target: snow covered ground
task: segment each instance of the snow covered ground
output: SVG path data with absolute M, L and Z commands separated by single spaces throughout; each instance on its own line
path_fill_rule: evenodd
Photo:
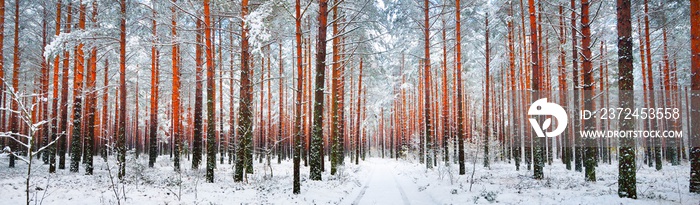
M 215 176 L 215 183 L 204 183 L 204 166 L 197 170 L 191 170 L 189 161 L 184 160 L 182 174 L 173 173 L 172 164 L 168 156 L 160 156 L 154 169 L 147 168 L 147 155 L 138 159 L 128 156 L 127 175 L 123 184 L 116 181 L 116 164 L 111 157 L 108 165 L 100 158 L 95 158 L 95 175 L 85 177 L 82 166 L 80 174 L 71 173 L 67 170 L 60 170 L 54 175 L 47 174 L 48 166 L 37 159 L 32 177 L 31 196 L 39 204 L 108 204 L 117 204 L 116 190 L 121 204 L 239 204 L 243 203 L 260 204 L 492 204 L 700 204 L 700 195 L 688 193 L 689 168 L 687 164 L 680 166 L 665 166 L 661 172 L 644 166 L 637 171 L 637 187 L 639 200 L 622 199 L 617 196 L 617 165 L 600 164 L 597 170 L 598 181 L 594 183 L 584 182 L 582 172 L 568 171 L 558 160 L 545 168 L 545 179 L 537 181 L 531 178 L 532 173 L 523 167 L 522 171 L 515 171 L 514 165 L 506 162 L 495 162 L 490 169 L 485 169 L 477 159 L 477 166 L 467 162 L 467 175 L 457 175 L 457 165 L 446 167 L 442 165 L 426 171 L 425 165 L 411 159 L 403 160 L 372 158 L 355 165 L 348 160 L 337 176 L 324 172 L 323 181 L 308 181 L 309 168 L 302 165 L 301 180 L 302 187 L 300 196 L 292 194 L 292 162 L 287 160 L 277 165 L 276 159 L 272 159 L 272 172 L 262 164 L 255 162 L 255 174 L 249 174 L 247 183 L 234 183 L 232 179 L 232 165 L 218 163 Z M 0 204 L 25 204 L 24 186 L 26 171 L 26 163 L 19 163 L 17 168 L 9 169 L 7 156 L 0 156 Z M 470 179 L 474 168 L 473 182 L 470 189 Z

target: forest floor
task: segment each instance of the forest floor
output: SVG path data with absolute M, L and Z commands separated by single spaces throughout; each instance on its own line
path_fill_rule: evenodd
M 204 183 L 204 166 L 192 171 L 189 159 L 183 159 L 181 174 L 174 173 L 169 156 L 160 156 L 154 168 L 147 168 L 147 154 L 136 160 L 131 154 L 128 158 L 127 175 L 121 184 L 116 178 L 116 164 L 113 157 L 107 163 L 96 156 L 94 176 L 85 176 L 82 164 L 79 173 L 72 173 L 67 170 L 59 170 L 53 175 L 47 174 L 48 166 L 37 160 L 33 166 L 32 183 L 30 193 L 33 204 L 137 204 L 354 204 L 565 204 L 700 204 L 700 195 L 688 193 L 689 166 L 685 164 L 678 166 L 665 165 L 661 172 L 643 165 L 637 168 L 637 191 L 639 199 L 622 199 L 617 196 L 617 164 L 601 164 L 596 168 L 598 181 L 591 183 L 584 181 L 582 172 L 568 171 L 559 159 L 545 167 L 543 180 L 532 180 L 532 172 L 523 167 L 517 172 L 513 163 L 495 161 L 490 168 L 484 168 L 479 159 L 476 164 L 467 163 L 466 175 L 458 175 L 456 163 L 447 167 L 442 164 L 429 170 L 415 159 L 393 159 L 369 158 L 356 165 L 347 158 L 346 164 L 334 177 L 328 173 L 330 163 L 326 162 L 326 171 L 323 175 L 323 181 L 308 181 L 309 167 L 301 166 L 301 195 L 292 195 L 292 160 L 277 164 L 276 158 L 272 158 L 272 171 L 263 163 L 254 162 L 255 173 L 249 175 L 246 183 L 234 183 L 232 179 L 232 164 L 218 164 L 215 173 L 215 183 Z M 8 168 L 8 158 L 4 154 L 0 158 L 0 204 L 25 204 L 26 163 L 19 162 L 16 168 Z

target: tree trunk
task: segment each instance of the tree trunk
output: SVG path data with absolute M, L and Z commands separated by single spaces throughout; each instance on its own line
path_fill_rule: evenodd
M 277 143 L 279 143 L 276 148 L 277 156 L 277 163 L 280 164 L 283 157 L 286 158 L 283 152 L 286 145 L 287 140 L 283 138 L 286 136 L 285 129 L 285 124 L 286 120 L 284 106 L 285 106 L 284 89 L 285 89 L 284 84 L 284 72 L 283 63 L 282 46 L 283 48 L 282 42 L 279 42 L 278 48 L 279 74 L 278 73 L 279 81 L 279 87 L 278 85 L 279 93 L 279 106 L 278 110 L 279 114 L 278 120 L 279 119 L 277 131 L 278 131 L 277 136 Z
M 76 56 L 74 68 L 74 79 L 73 81 L 74 85 L 73 94 L 74 98 L 73 105 L 73 128 L 71 140 L 71 161 L 70 172 L 78 172 L 82 151 L 82 119 L 82 109 L 83 101 L 82 103 L 84 73 L 85 71 L 84 66 L 85 64 L 83 47 L 84 45 L 81 41 L 75 50 Z M 85 12 L 86 6 L 81 2 L 79 6 L 79 29 L 84 30 L 85 28 Z
M 117 142 L 118 158 L 119 168 L 118 177 L 121 181 L 125 175 L 126 169 L 126 132 L 126 96 L 127 94 L 125 77 L 126 73 L 126 0 L 120 0 L 120 7 L 121 14 L 120 19 L 120 39 L 119 41 L 120 45 L 119 56 L 120 66 L 119 70 L 120 74 L 119 81 L 119 104 L 118 108 L 119 116 L 117 134 L 118 137 Z
M 338 35 L 338 1 L 336 0 L 332 9 L 333 13 L 333 21 L 332 30 L 333 34 L 332 45 L 332 65 L 331 106 L 331 127 L 330 138 L 331 154 L 330 158 L 331 164 L 331 175 L 335 175 L 337 171 L 337 167 L 340 162 L 338 162 L 341 148 L 339 143 L 342 136 L 342 127 L 341 120 L 342 116 L 339 116 L 341 107 L 339 107 L 341 93 L 340 92 L 340 80 L 341 76 L 340 67 L 340 48 L 340 38 Z
M 510 3 L 508 12 L 509 20 L 507 24 L 508 30 L 508 41 L 509 43 L 508 47 L 509 51 L 510 89 L 515 92 L 516 89 L 516 82 L 515 78 L 516 74 L 515 55 L 515 33 L 513 23 L 513 6 L 511 1 Z M 513 128 L 511 133 L 512 139 L 512 149 L 511 153 L 512 153 L 516 168 L 516 172 L 520 170 L 521 152 L 521 147 L 520 134 L 518 129 L 519 125 L 514 124 L 509 127 Z M 516 96 L 512 95 L 509 98 L 510 110 L 514 110 L 510 115 L 510 121 L 513 122 L 518 118 L 515 113 L 517 100 Z
M 360 58 L 358 82 L 357 104 L 356 111 L 357 118 L 355 123 L 355 145 L 356 143 L 355 152 L 355 165 L 359 164 L 360 152 L 360 150 L 363 144 L 361 144 L 360 139 L 360 129 L 362 119 L 361 116 L 361 103 L 362 96 L 361 94 L 362 90 L 362 86 L 363 64 L 363 60 L 364 59 Z
M 425 155 L 426 168 L 433 168 L 431 155 L 433 147 L 432 142 L 432 125 L 430 113 L 431 100 L 430 99 L 431 78 L 430 65 L 431 67 L 430 58 L 430 41 L 429 0 L 424 0 L 424 22 L 423 26 L 424 32 L 424 72 L 424 100 L 423 98 L 424 106 L 425 130 L 424 134 L 425 138 L 425 153 L 420 153 Z
M 203 66 L 202 51 L 203 46 L 201 46 L 202 42 L 202 37 L 201 32 L 202 28 L 202 24 L 201 20 L 197 19 L 196 22 L 196 40 L 197 44 L 195 47 L 195 86 L 194 119 L 193 146 L 192 169 L 197 169 L 201 163 L 202 153 L 202 136 L 203 126 L 202 97 L 203 93 L 202 88 L 203 79 L 202 66 Z
M 207 158 L 206 181 L 213 184 L 214 178 L 214 169 L 216 162 L 216 158 L 215 119 L 215 102 L 214 67 L 213 62 L 214 58 L 213 56 L 211 26 L 209 0 L 204 0 L 204 28 L 206 47 L 205 46 L 207 67 L 206 69 L 207 75 L 207 115 Z M 248 3 L 244 0 L 244 2 Z
M 249 64 L 249 49 L 248 34 L 249 28 L 246 28 L 245 21 L 241 21 L 241 76 L 240 99 L 237 134 L 239 141 L 237 153 L 234 180 L 238 182 L 243 180 L 245 173 L 253 167 L 249 168 L 249 161 L 252 165 L 252 156 L 251 154 L 252 140 L 253 96 L 253 86 L 250 78 L 252 77 L 252 71 Z M 248 0 L 242 0 L 241 5 L 241 15 L 242 19 L 246 19 L 248 14 Z
M 93 169 L 93 161 L 95 141 L 95 117 L 97 101 L 97 95 L 95 94 L 97 57 L 97 49 L 93 47 L 90 51 L 90 57 L 88 61 L 87 74 L 86 112 L 86 132 L 84 142 L 84 158 L 83 162 L 85 165 L 85 169 L 86 175 L 92 175 Z M 97 25 L 97 1 L 92 1 L 92 15 L 91 20 L 94 24 L 92 25 Z
M 38 105 L 40 112 L 37 121 L 45 121 L 50 122 L 40 126 L 40 129 L 37 136 L 39 137 L 38 143 L 40 142 L 37 147 L 44 147 L 48 146 L 49 140 L 49 130 L 51 125 L 48 112 L 49 96 L 49 75 L 50 69 L 48 65 L 46 58 L 42 58 L 41 61 L 40 89 L 41 95 L 40 93 L 41 99 L 47 99 L 45 100 L 40 100 Z M 42 40 L 42 48 L 41 55 L 44 56 L 46 49 L 48 35 L 47 30 L 48 23 L 47 20 L 48 15 L 47 2 L 42 2 L 42 18 L 41 22 L 42 28 L 41 36 Z M 45 165 L 49 163 L 49 149 L 46 149 L 39 154 Z
M 484 158 L 483 165 L 486 169 L 490 167 L 489 156 L 489 140 L 491 132 L 490 133 L 490 128 L 489 124 L 492 124 L 489 120 L 490 113 L 489 109 L 490 109 L 489 105 L 491 100 L 489 96 L 491 91 L 490 88 L 490 61 L 489 38 L 489 32 L 488 21 L 489 23 L 488 13 L 486 13 L 485 22 L 485 57 L 486 61 L 485 74 L 485 95 L 484 102 L 485 100 L 484 109 L 484 114 L 483 118 L 485 122 L 484 125 L 484 132 L 483 130 L 484 138 L 483 144 L 484 150 Z
M 327 20 L 328 12 L 327 10 L 328 4 L 327 0 L 319 0 L 318 35 L 316 46 L 316 69 L 313 112 L 313 126 L 310 153 L 310 179 L 315 180 L 321 180 L 321 173 L 323 169 L 322 165 L 324 145 L 323 144 L 323 119 L 325 83 L 326 51 L 326 42 Z
M 631 18 L 631 5 L 630 0 L 617 0 L 617 7 L 618 55 L 618 72 L 620 76 L 618 83 L 620 91 L 620 98 L 621 107 L 626 108 L 630 108 L 634 106 L 634 97 L 631 91 L 634 90 L 633 61 L 633 52 Z M 635 140 L 632 138 L 620 138 L 620 150 L 618 170 L 619 170 L 618 185 L 618 194 L 621 198 L 624 197 L 636 199 L 636 173 L 635 150 Z M 634 129 L 634 120 L 628 119 L 621 119 L 620 130 L 630 130 Z
M 654 89 L 654 81 L 652 71 L 651 50 L 649 20 L 648 1 L 644 0 L 644 6 L 645 40 L 645 47 L 646 61 L 647 65 L 646 68 L 647 86 L 644 90 L 650 91 L 646 105 L 648 107 L 655 107 L 655 96 L 653 91 Z M 650 139 L 650 143 L 646 146 L 651 146 L 652 142 L 654 145 L 653 156 L 657 171 L 662 169 L 660 139 Z M 649 125 L 648 130 L 656 130 L 657 126 L 656 121 L 652 120 L 648 120 Z M 651 166 L 651 159 L 649 163 Z
M 230 78 L 229 82 L 231 86 L 230 86 L 229 90 L 230 94 L 229 99 L 230 104 L 229 117 L 230 117 L 229 122 L 229 126 L 228 152 L 229 158 L 228 163 L 231 164 L 234 159 L 236 155 L 235 150 L 235 146 L 237 146 L 236 140 L 235 123 L 236 122 L 234 104 L 234 73 L 235 75 L 234 68 L 234 52 L 230 52 Z M 229 25 L 230 29 L 229 38 L 231 45 L 233 45 L 233 25 Z M 201 121 L 201 116 L 200 119 Z
M 50 140 L 54 140 L 61 136 L 58 135 L 58 119 L 60 110 L 58 108 L 59 100 L 58 96 L 59 90 L 59 86 L 58 82 L 59 76 L 60 55 L 58 55 L 54 58 L 53 73 L 53 86 L 52 105 L 51 136 Z M 49 173 L 55 173 L 56 166 L 55 163 L 56 149 L 57 145 L 55 144 L 49 148 Z M 59 0 L 56 4 L 56 36 L 60 35 L 61 19 L 61 4 Z M 4 6 L 0 6 L 0 31 L 4 31 Z M 0 90 L 4 90 L 4 84 L 3 80 L 4 75 L 2 69 L 0 69 Z M 4 116 L 3 111 L 0 111 L 0 130 L 4 130 L 4 121 L 3 123 Z M 4 92 L 0 93 L 0 107 L 3 107 L 4 98 L 3 100 Z M 3 45 L 3 41 L 4 35 L 0 33 L 0 45 Z M 3 67 L 3 61 L 0 57 L 0 67 Z M 0 0 L 0 5 L 4 5 L 4 0 Z M 0 56 L 3 56 L 2 51 L 0 51 Z
M 14 28 L 13 61 L 13 70 L 11 86 L 12 86 L 12 92 L 19 93 L 19 71 L 20 63 L 19 40 L 19 1 L 15 1 L 15 12 L 14 19 L 15 17 Z M 20 122 L 21 118 L 18 114 L 14 112 L 10 112 L 9 118 L 10 122 L 10 132 L 18 134 L 20 133 Z M 19 153 L 19 148 L 18 143 L 14 140 L 21 140 L 16 137 L 12 136 L 16 139 L 10 141 L 10 147 L 13 153 L 10 156 L 9 167 L 11 168 L 15 167 L 15 152 Z M 19 105 L 17 101 L 21 99 L 11 99 L 11 110 L 15 111 L 19 110 Z M 1 92 L 5 92 L 4 90 Z
M 587 0 L 581 0 L 581 25 L 582 41 L 581 43 L 583 59 L 582 67 L 583 71 L 583 90 L 584 110 L 594 110 L 593 93 L 592 95 L 593 89 L 592 64 L 591 60 L 592 58 L 590 45 L 591 37 L 589 14 L 590 2 Z M 596 147 L 596 139 L 583 139 L 585 175 L 586 181 L 596 181 L 595 168 L 597 152 Z M 595 120 L 584 120 L 584 130 L 595 130 Z
M 534 0 L 528 0 L 529 18 L 530 22 L 531 50 L 531 63 L 532 89 L 536 92 L 540 90 L 540 77 L 541 79 L 540 66 L 538 32 L 537 33 L 538 23 L 536 17 L 536 10 Z M 534 139 L 533 165 L 534 179 L 543 179 L 543 169 L 544 165 L 542 139 L 544 138 L 538 137 Z M 531 97 L 533 102 L 538 99 L 538 93 L 534 93 Z
M 457 53 L 455 61 L 456 65 L 456 76 L 455 81 L 457 81 L 457 132 L 455 137 L 458 139 L 458 151 L 459 175 L 463 175 L 467 172 L 465 170 L 464 141 L 465 136 L 463 128 L 464 128 L 464 118 L 463 120 L 464 112 L 463 113 L 464 102 L 460 99 L 462 99 L 462 75 L 461 66 L 462 62 L 461 57 L 461 21 L 460 12 L 461 14 L 460 0 L 456 0 L 456 19 L 456 35 L 456 51 Z
M 5 0 L 0 0 L 0 45 L 4 45 L 5 15 Z M 5 94 L 6 86 L 5 78 L 4 69 L 0 69 L 0 107 L 6 107 L 5 101 Z M 0 132 L 6 132 L 7 124 L 5 120 L 5 111 L 0 109 Z M 4 49 L 0 49 L 0 68 L 4 68 Z M 59 25 L 58 21 L 60 21 L 60 1 L 57 5 L 57 25 Z M 9 140 L 5 138 L 3 145 L 8 144 Z M 55 128 L 56 117 L 54 117 L 53 124 Z M 60 30 L 60 26 L 57 26 L 57 33 Z M 55 98 L 54 100 L 54 105 L 57 104 Z M 57 89 L 56 85 L 54 85 L 54 90 Z M 54 99 L 56 95 L 56 92 L 54 91 Z M 55 68 L 54 76 L 57 73 Z M 58 65 L 57 63 L 54 65 Z
M 301 18 L 302 20 L 300 5 L 300 0 L 296 0 L 295 5 L 295 29 L 296 51 L 296 62 L 297 78 L 295 110 L 294 142 L 293 161 L 293 194 L 300 194 L 300 161 L 302 133 L 302 119 L 301 115 L 302 93 L 302 86 L 304 81 L 304 77 L 302 61 L 302 57 Z
M 156 45 L 158 43 L 157 36 L 157 30 L 156 13 L 154 9 L 153 14 L 154 19 L 152 21 L 152 32 L 154 39 L 153 44 L 151 48 L 151 82 L 150 117 L 149 121 L 150 125 L 149 132 L 149 167 L 153 168 L 157 158 L 157 145 L 158 117 L 158 110 L 159 88 L 159 71 L 158 64 L 159 54 Z
M 692 99 L 692 104 L 696 105 L 700 104 L 700 97 L 697 93 L 700 89 L 700 1 L 694 0 L 690 2 L 691 28 L 691 61 L 692 85 L 692 92 L 694 92 Z M 700 126 L 692 126 L 692 133 L 690 145 L 690 156 L 691 172 L 689 190 L 693 193 L 700 193 Z M 691 115 L 691 122 L 700 122 L 700 112 L 696 109 Z
M 571 18 L 572 40 L 572 58 L 573 60 L 572 65 L 573 87 L 574 91 L 573 102 L 574 106 L 573 110 L 579 110 L 580 103 L 579 100 L 580 93 L 577 92 L 580 91 L 579 81 L 578 60 L 578 52 L 577 33 L 579 32 L 576 27 L 576 23 L 575 0 L 571 0 Z M 580 122 L 578 112 L 574 112 L 573 123 L 572 121 L 574 135 L 572 137 L 574 138 L 572 147 L 575 146 L 574 153 L 570 155 L 574 157 L 575 167 L 575 171 L 582 171 L 582 156 L 580 128 Z
M 567 77 L 566 60 L 566 53 L 564 49 L 564 45 L 566 42 L 565 27 L 564 20 L 563 5 L 559 5 L 559 13 L 560 17 L 559 20 L 560 26 L 559 30 L 560 34 L 559 45 L 560 54 L 559 83 L 559 97 L 560 103 L 567 107 L 568 103 L 567 93 L 568 91 L 567 86 L 567 82 L 566 75 Z M 561 158 L 565 165 L 567 170 L 571 170 L 571 160 L 572 144 L 568 132 L 564 132 L 559 139 L 561 139 L 561 146 L 563 150 L 561 154 Z
M 179 53 L 180 51 L 178 42 L 174 42 L 172 50 L 172 71 L 173 75 L 172 86 L 172 119 L 171 124 L 172 128 L 172 132 L 171 136 L 173 141 L 173 153 L 174 157 L 173 161 L 174 165 L 174 171 L 179 172 L 180 170 L 181 139 L 180 126 L 180 83 L 180 58 Z M 171 32 L 174 39 L 177 39 L 177 22 L 176 7 L 174 4 L 171 8 L 172 14 L 171 26 L 172 25 Z

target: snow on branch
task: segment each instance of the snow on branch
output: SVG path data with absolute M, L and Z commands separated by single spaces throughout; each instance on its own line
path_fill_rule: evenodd
M 14 104 L 16 108 L 0 107 L 0 110 L 12 113 L 9 120 L 17 120 L 25 124 L 29 128 L 27 133 L 17 133 L 12 131 L 6 132 L 0 132 L 0 138 L 9 138 L 26 149 L 29 150 L 26 156 L 30 158 L 35 155 L 56 143 L 60 137 L 60 136 L 50 142 L 44 146 L 40 147 L 35 151 L 32 152 L 34 141 L 34 134 L 45 124 L 49 123 L 49 119 L 36 122 L 35 123 L 32 114 L 34 110 L 39 104 L 41 102 L 45 102 L 47 99 L 37 94 L 24 94 L 14 90 L 13 87 L 4 82 L 7 88 L 4 92 L 7 93 L 13 103 L 9 104 Z M 4 150 L 9 152 L 24 162 L 29 163 L 29 160 L 23 157 L 18 155 L 8 147 L 4 148 Z M 40 99 L 31 104 L 25 104 L 23 99 L 26 98 L 40 98 Z M 27 139 L 25 144 L 22 139 Z M 12 119 L 12 117 L 16 117 L 16 119 Z

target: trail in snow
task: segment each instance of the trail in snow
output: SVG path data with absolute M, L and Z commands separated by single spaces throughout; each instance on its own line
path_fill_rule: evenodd
M 400 204 L 409 205 L 412 203 L 422 204 L 432 197 L 427 196 L 426 193 L 420 193 L 417 186 L 406 176 L 397 174 L 397 167 L 392 163 L 379 163 L 373 167 L 369 178 L 351 204 Z M 405 190 L 408 190 L 409 196 Z
M 358 195 L 352 203 L 354 205 L 359 204 L 359 202 L 362 198 L 366 192 L 367 189 L 370 181 L 372 180 L 372 176 L 374 175 L 370 175 L 370 177 L 360 191 L 359 195 Z

